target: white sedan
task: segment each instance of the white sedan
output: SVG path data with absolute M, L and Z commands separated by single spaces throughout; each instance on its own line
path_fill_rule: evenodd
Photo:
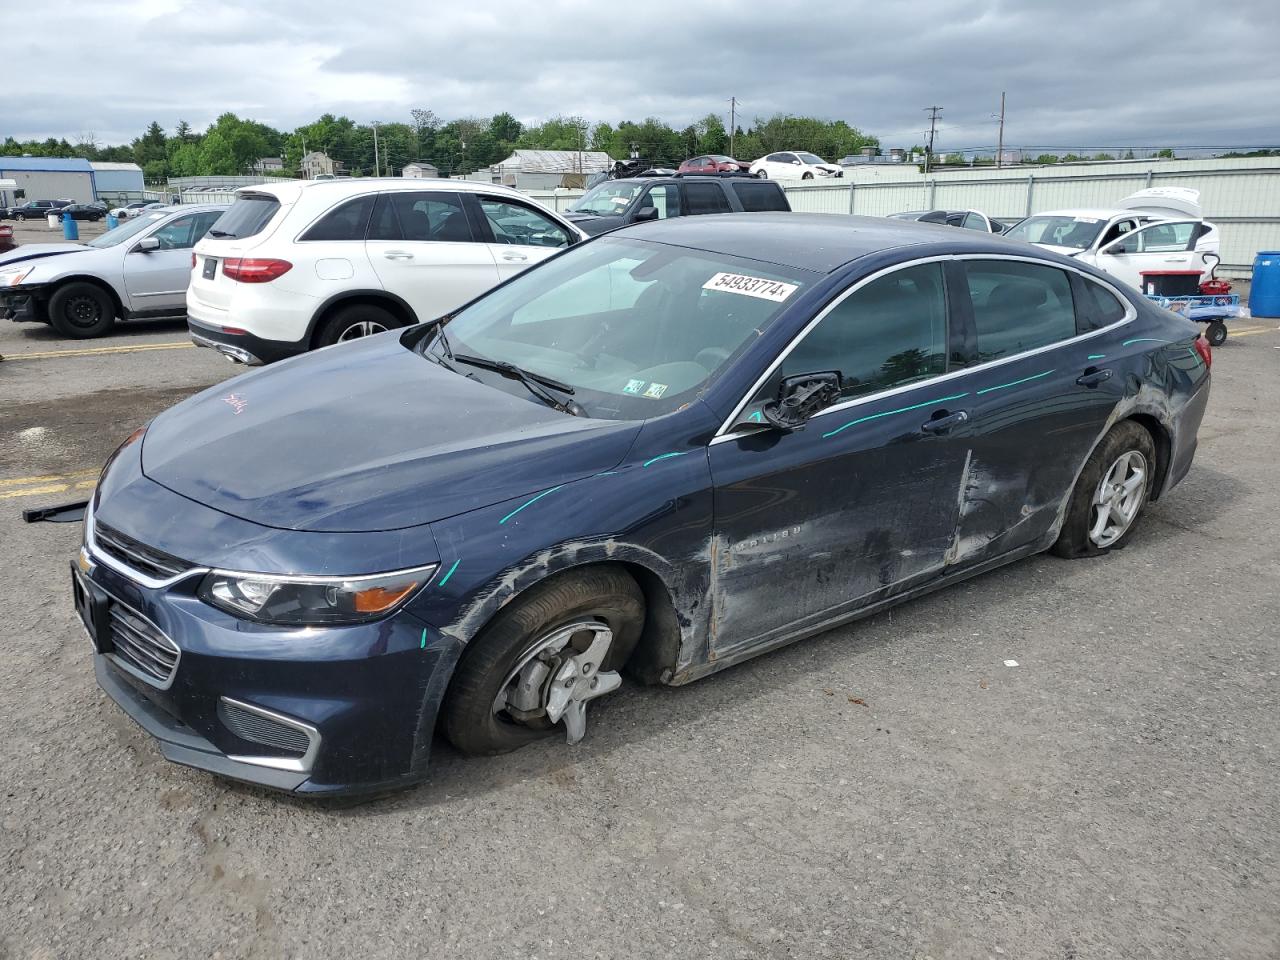
M 759 159 L 750 165 L 750 172 L 757 177 L 773 179 L 792 179 L 811 180 L 817 178 L 843 178 L 843 170 L 839 165 L 825 162 L 815 154 L 801 151 L 773 153 Z
M 119 220 L 125 220 L 145 212 L 165 206 L 161 201 L 137 201 L 108 211 Z

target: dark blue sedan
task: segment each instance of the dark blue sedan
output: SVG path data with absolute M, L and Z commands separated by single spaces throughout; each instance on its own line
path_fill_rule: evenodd
M 1166 493 L 1189 469 L 1209 391 L 1210 352 L 1194 326 L 1088 267 L 1028 245 L 950 228 L 844 216 L 743 214 L 654 222 L 575 246 L 443 319 L 316 352 L 242 377 L 186 400 L 128 439 L 103 470 L 73 574 L 75 600 L 93 642 L 99 684 L 180 763 L 308 795 L 378 790 L 423 778 L 437 728 L 464 752 L 494 755 L 548 734 L 581 740 L 593 700 L 619 688 L 623 670 L 642 682 L 681 685 L 763 652 L 1042 550 L 1079 558 L 1122 547 L 1149 502 Z

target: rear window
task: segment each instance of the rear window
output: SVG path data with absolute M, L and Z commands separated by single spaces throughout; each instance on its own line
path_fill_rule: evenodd
M 253 236 L 261 232 L 279 209 L 280 205 L 275 197 L 264 194 L 241 194 L 231 206 L 217 221 L 210 230 L 208 236 L 219 239 L 238 239 Z
M 732 185 L 745 212 L 768 212 L 772 211 L 789 212 L 790 208 L 783 192 L 776 184 L 765 182 L 740 182 Z

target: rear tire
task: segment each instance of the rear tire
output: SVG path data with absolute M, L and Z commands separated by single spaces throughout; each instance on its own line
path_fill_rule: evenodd
M 385 308 L 370 304 L 357 303 L 341 307 L 323 323 L 317 337 L 316 346 L 323 347 L 406 326 L 403 322 Z
M 508 752 L 558 730 L 543 716 L 525 724 L 495 711 L 495 702 L 522 657 L 544 637 L 565 626 L 586 621 L 602 622 L 612 631 L 613 641 L 599 670 L 616 671 L 624 665 L 638 642 L 644 621 L 644 597 L 634 578 L 618 567 L 602 566 L 564 573 L 534 587 L 514 603 L 503 609 L 468 647 L 452 679 L 443 710 L 443 729 L 449 741 L 462 752 L 475 755 L 494 755 Z
M 1071 494 L 1062 530 L 1051 550 L 1055 555 L 1066 558 L 1098 556 L 1123 547 L 1136 529 L 1147 504 L 1154 482 L 1157 463 L 1155 445 L 1150 433 L 1138 423 L 1127 419 L 1115 425 L 1098 445 L 1084 467 Z M 1124 497 L 1120 488 L 1133 484 L 1132 492 Z M 1103 506 L 1099 501 L 1108 501 L 1111 507 Z M 1110 518 L 1101 519 L 1105 509 Z M 1137 471 L 1141 472 L 1141 480 L 1137 480 Z
M 72 282 L 59 287 L 50 298 L 48 309 L 49 320 L 54 329 L 63 336 L 74 339 L 85 339 L 103 336 L 111 330 L 115 323 L 115 306 L 110 296 L 100 288 L 90 283 L 82 282 Z
M 14 219 L 19 222 L 25 222 L 26 218 L 24 214 L 20 213 L 14 214 Z
M 1226 325 L 1220 321 L 1213 321 L 1208 324 L 1206 331 L 1206 338 L 1211 346 L 1217 347 L 1226 341 L 1228 334 L 1228 330 Z
M 814 179 L 814 174 L 811 172 L 805 172 L 802 176 L 802 180 L 810 180 Z

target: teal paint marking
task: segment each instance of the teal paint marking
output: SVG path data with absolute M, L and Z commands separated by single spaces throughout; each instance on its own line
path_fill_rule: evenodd
M 1102 354 L 1092 354 L 1088 355 L 1087 359 L 1092 360 L 1105 358 L 1106 355 Z
M 593 475 L 593 477 L 599 477 L 616 475 L 618 473 L 615 471 L 606 471 Z
M 869 421 L 930 406 L 934 404 L 962 398 L 968 396 L 967 392 L 943 397 L 905 407 L 866 416 L 849 422 L 834 430 L 822 435 L 824 439 L 835 435 L 850 427 Z
M 653 463 L 663 460 L 684 455 L 684 452 L 670 452 L 655 457 L 645 461 L 642 465 L 643 467 L 647 467 Z
M 1145 342 L 1168 343 L 1172 341 L 1156 338 L 1134 338 L 1122 342 L 1122 346 L 1127 346 L 1136 343 Z
M 549 489 L 535 496 L 505 516 L 499 521 L 500 525 L 504 524 L 511 518 L 537 501 L 550 494 L 555 492 L 565 486 L 562 484 Z
M 747 419 L 750 422 L 764 423 L 764 419 L 761 411 L 757 410 Z
M 1023 384 L 1043 378 L 1055 372 L 1054 370 L 1049 370 L 1038 374 L 1010 382 L 993 386 L 976 391 L 977 395 L 983 395 L 987 393 Z
M 427 630 L 425 627 L 422 632 L 420 644 L 420 649 L 425 649 L 427 642 Z
M 456 559 L 445 575 L 440 581 L 438 585 L 442 587 L 447 583 L 459 565 L 460 563 L 460 558 Z

